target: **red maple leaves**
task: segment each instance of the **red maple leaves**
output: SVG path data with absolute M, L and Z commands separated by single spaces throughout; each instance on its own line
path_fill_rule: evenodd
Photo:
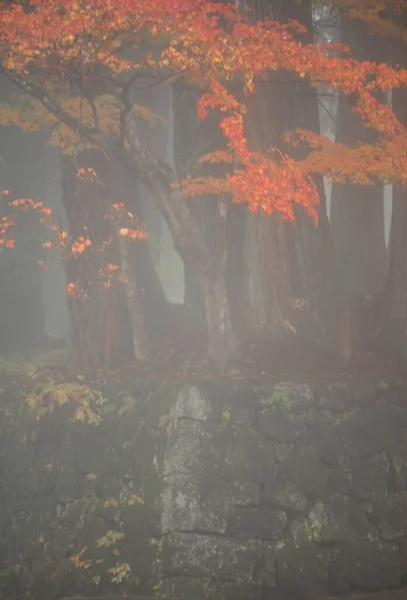
M 339 181 L 349 180 L 365 184 L 380 179 L 405 185 L 407 169 L 407 132 L 389 107 L 375 99 L 375 92 L 407 86 L 407 71 L 382 64 L 354 61 L 343 46 L 330 46 L 302 43 L 298 38 L 304 27 L 292 21 L 285 25 L 269 20 L 252 23 L 232 5 L 199 0 L 35 0 L 34 10 L 26 11 L 21 3 L 1 10 L 0 39 L 0 54 L 4 71 L 16 71 L 24 75 L 40 69 L 44 83 L 52 76 L 86 82 L 101 65 L 114 74 L 132 69 L 147 68 L 185 74 L 203 88 L 203 94 L 198 104 L 198 114 L 203 119 L 209 110 L 218 110 L 221 116 L 220 126 L 226 141 L 226 151 L 209 154 L 205 160 L 229 163 L 230 168 L 224 178 L 187 178 L 180 184 L 185 195 L 230 193 L 234 202 L 247 202 L 252 210 L 263 209 L 267 214 L 277 210 L 285 219 L 293 219 L 295 204 L 301 204 L 316 221 L 318 194 L 312 175 L 322 174 Z M 300 139 L 310 147 L 307 159 L 297 160 L 272 147 L 268 152 L 249 151 L 245 134 L 246 104 L 231 93 L 231 81 L 242 83 L 246 95 L 255 93 L 257 81 L 266 79 L 270 73 L 284 71 L 308 81 L 310 85 L 327 84 L 354 99 L 354 108 L 379 138 L 376 144 L 350 148 L 329 143 L 316 132 L 296 132 L 290 139 Z M 143 44 L 161 46 L 155 59 L 148 50 L 139 61 L 124 58 L 124 48 L 141 48 Z M 371 1 L 363 14 L 357 16 L 377 21 L 380 3 Z M 339 0 L 350 8 L 351 0 Z M 80 176 L 89 177 L 94 174 L 85 172 Z M 127 237 L 133 236 L 129 228 Z

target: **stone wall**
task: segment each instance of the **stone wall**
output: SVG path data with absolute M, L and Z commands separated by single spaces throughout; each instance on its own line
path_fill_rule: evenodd
M 72 415 L 66 405 L 39 421 L 32 421 L 11 395 L 11 389 L 4 389 L 0 430 L 1 467 L 0 492 L 0 582 L 4 594 L 19 593 L 27 589 L 41 597 L 59 597 L 70 593 L 143 592 L 201 599 L 286 600 L 402 587 L 407 581 L 407 386 L 364 383 L 307 385 L 302 383 L 209 383 L 139 384 L 124 390 L 105 390 L 104 418 L 98 426 L 68 420 Z M 127 565 L 126 576 L 122 583 L 111 583 L 112 576 L 120 579 L 120 566 Z

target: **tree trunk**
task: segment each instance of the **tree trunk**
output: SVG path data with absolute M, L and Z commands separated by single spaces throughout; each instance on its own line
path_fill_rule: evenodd
M 386 302 L 389 316 L 386 326 L 386 336 L 397 359 L 401 362 L 405 370 L 407 366 L 407 189 L 393 186 L 393 203 L 390 240 L 390 263 L 387 284 Z M 407 93 L 405 89 L 392 90 L 392 98 L 393 110 L 403 125 L 407 127 Z M 404 69 L 407 65 L 405 44 L 399 42 L 394 48 L 394 61 Z M 403 23 L 398 22 L 400 26 L 407 27 L 407 15 L 403 15 Z
M 101 265 L 94 265 L 94 255 L 87 256 L 83 255 L 69 258 L 64 258 L 66 271 L 66 285 L 80 285 L 81 293 L 78 297 L 68 296 L 68 304 L 71 320 L 71 368 L 86 375 L 93 375 L 99 369 L 106 365 L 105 355 L 106 349 L 106 336 L 108 296 L 106 289 L 100 295 L 92 283 Z M 85 199 L 79 191 L 77 175 L 77 168 L 71 157 L 61 157 L 61 172 L 63 196 L 63 202 L 66 210 L 68 225 L 68 234 L 74 240 L 81 236 L 93 236 L 97 231 L 102 221 L 99 204 L 89 203 L 89 198 Z M 87 166 L 85 156 L 78 155 L 77 160 L 78 166 Z M 88 227 L 88 232 L 83 228 Z
M 197 116 L 196 103 L 200 93 L 186 84 L 179 86 L 173 86 L 172 97 L 172 104 L 174 124 L 174 161 L 177 178 L 181 180 L 187 175 L 198 175 L 203 169 L 198 164 L 199 157 L 208 151 L 208 133 L 204 128 L 205 123 L 201 124 Z M 194 263 L 187 260 L 184 264 L 184 280 L 185 284 L 184 299 L 185 315 L 191 335 L 191 340 L 195 341 L 208 336 L 204 299 L 202 295 L 201 283 Z M 210 212 L 216 210 L 217 203 L 211 198 L 200 198 L 188 199 L 189 207 L 198 221 L 201 229 L 205 234 L 208 230 L 207 226 L 210 219 Z
M 332 187 L 331 214 L 331 228 L 335 251 L 343 281 L 347 292 L 357 296 L 374 296 L 384 291 L 388 265 L 388 254 L 385 242 L 383 199 L 383 186 L 379 181 L 375 186 L 366 186 L 334 183 Z M 350 45 L 353 55 L 356 59 L 383 62 L 386 45 L 378 38 L 373 35 L 360 20 L 343 20 L 343 37 L 341 41 Z M 375 143 L 375 134 L 365 128 L 361 118 L 353 112 L 347 98 L 341 97 L 339 101 L 336 136 L 336 141 L 351 146 L 360 142 Z
M 167 299 L 160 280 L 154 267 L 147 239 L 126 243 L 119 237 L 121 252 L 122 269 L 126 272 L 127 284 L 131 286 L 133 291 L 127 288 L 129 311 L 132 317 L 134 347 L 139 346 L 140 342 L 134 342 L 138 334 L 146 341 L 140 344 L 146 348 L 162 343 L 164 334 L 168 329 L 168 322 L 171 318 L 171 304 Z M 110 170 L 109 179 L 110 197 L 119 202 L 123 202 L 127 210 L 134 214 L 140 224 L 144 224 L 144 216 L 138 184 L 114 161 L 110 161 Z M 145 325 L 135 323 L 141 316 Z M 151 234 L 147 228 L 147 235 Z
M 407 192 L 405 189 L 395 188 L 393 192 L 393 207 L 391 229 L 390 262 L 389 274 L 387 284 L 387 290 L 390 319 L 392 323 L 391 328 L 392 333 L 399 332 L 397 336 L 398 340 L 401 341 L 407 350 Z M 407 358 L 407 351 L 405 355 Z
M 131 362 L 132 355 L 139 359 L 148 355 L 142 328 L 142 312 L 138 310 L 139 306 L 135 281 L 129 263 L 127 247 L 124 243 L 119 247 L 116 227 L 106 216 L 110 207 L 109 197 L 114 189 L 109 164 L 105 156 L 99 151 L 92 150 L 80 152 L 74 161 L 69 157 L 62 158 L 62 176 L 63 200 L 67 213 L 69 234 L 74 241 L 81 236 L 88 237 L 92 245 L 80 255 L 72 254 L 66 262 L 67 284 L 78 284 L 78 292 L 76 297 L 70 297 L 68 303 L 70 311 L 72 328 L 72 368 L 88 375 L 94 375 L 99 369 L 117 367 L 126 362 Z M 101 275 L 108 263 L 124 267 L 127 280 L 126 288 L 116 281 L 106 282 Z M 94 168 L 98 178 L 96 182 L 84 185 L 77 181 L 77 167 Z M 140 336 L 130 355 L 126 323 L 130 323 L 137 309 L 137 322 L 133 328 Z M 103 246 L 111 238 L 111 242 L 100 252 L 96 249 Z M 124 297 L 128 291 L 129 298 Z M 120 250 L 125 250 L 122 256 Z
M 185 286 L 185 298 L 184 303 L 187 309 L 188 328 L 194 330 L 196 347 L 203 334 L 206 338 L 208 357 L 219 364 L 225 363 L 237 353 L 237 341 L 232 328 L 225 276 L 227 254 L 226 233 L 227 214 L 226 205 L 223 198 L 203 197 L 188 199 L 188 205 L 199 226 L 205 245 L 207 256 L 206 265 L 200 270 L 194 261 L 184 260 Z M 211 174 L 216 176 L 224 167 L 211 165 L 210 167 L 198 164 L 199 157 L 223 145 L 223 138 L 218 125 L 220 119 L 212 113 L 204 122 L 197 117 L 196 106 L 199 93 L 193 89 L 174 87 L 173 92 L 174 120 L 174 140 L 175 164 L 178 177 L 183 178 L 188 174 L 194 176 Z
M 246 318 L 242 321 L 244 337 L 253 340 L 279 341 L 285 339 L 290 331 L 294 332 L 295 328 L 290 303 L 292 296 L 289 266 L 289 249 L 288 226 L 276 215 L 268 216 L 261 213 L 253 214 L 247 211 L 245 233 L 243 240 L 244 246 L 244 303 Z
M 142 306 L 141 295 L 131 262 L 129 248 L 130 241 L 122 237 L 119 232 L 118 236 L 121 260 L 121 269 L 125 279 L 125 284 L 127 303 L 131 321 L 133 338 L 133 349 L 136 360 L 140 363 L 145 363 L 149 356 L 149 349 L 145 327 L 145 323 Z
M 230 359 L 236 357 L 237 353 L 237 343 L 230 319 L 229 303 L 225 277 L 226 250 L 218 263 L 213 263 L 212 268 L 202 271 L 199 275 L 200 287 L 203 299 L 207 328 L 207 350 L 208 358 L 220 366 L 226 366 Z
M 248 335 L 257 339 L 264 338 L 275 341 L 288 338 L 295 334 L 297 340 L 306 340 L 309 344 L 321 339 L 328 325 L 328 314 L 331 310 L 333 292 L 335 288 L 335 267 L 327 225 L 324 191 L 321 180 L 319 186 L 321 203 L 319 209 L 320 222 L 318 228 L 303 209 L 297 207 L 295 211 L 296 219 L 294 223 L 284 222 L 278 215 L 248 214 L 245 235 L 244 285 L 249 326 Z M 256 96 L 250 99 L 247 121 L 247 130 L 249 141 L 253 148 L 265 149 L 272 145 L 278 146 L 287 153 L 293 150 L 284 146 L 281 137 L 283 133 L 300 127 L 319 131 L 319 121 L 316 93 L 304 84 L 286 74 L 275 73 L 270 76 L 270 81 L 258 84 Z M 258 0 L 248 3 L 252 8 L 252 19 L 271 17 L 283 22 L 289 18 L 296 19 L 311 28 L 311 2 L 282 2 L 278 0 Z

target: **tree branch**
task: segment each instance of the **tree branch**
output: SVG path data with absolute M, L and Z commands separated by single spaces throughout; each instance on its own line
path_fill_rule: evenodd
M 102 149 L 108 151 L 108 146 L 107 141 L 98 129 L 94 127 L 90 128 L 78 120 L 73 117 L 60 106 L 56 103 L 42 90 L 28 80 L 24 79 L 15 73 L 11 74 L 3 69 L 1 69 L 1 73 L 22 90 L 39 100 L 44 107 L 55 116 L 58 120 L 66 125 L 82 137 L 96 144 Z
M 117 94 L 117 100 L 125 116 L 126 135 L 131 147 L 131 156 L 133 163 L 137 167 L 139 180 L 146 186 L 155 197 L 157 204 L 171 231 L 175 247 L 184 260 L 194 260 L 196 264 L 207 265 L 208 254 L 201 231 L 197 222 L 178 190 L 171 187 L 173 176 L 171 168 L 154 156 L 144 143 L 138 129 L 137 118 L 129 109 L 128 100 L 123 94 Z
M 126 131 L 131 149 L 130 153 L 119 147 L 104 137 L 98 129 L 89 127 L 73 117 L 60 106 L 53 101 L 46 93 L 28 80 L 22 78 L 17 74 L 1 70 L 5 75 L 21 89 L 35 98 L 60 121 L 88 141 L 94 144 L 104 152 L 108 158 L 116 160 L 134 177 L 143 183 L 155 197 L 159 209 L 167 223 L 171 231 L 176 249 L 184 260 L 194 260 L 195 264 L 203 267 L 208 261 L 208 252 L 198 223 L 178 191 L 170 186 L 174 177 L 171 168 L 152 154 L 144 144 L 138 130 L 136 116 L 125 105 L 125 99 L 118 93 L 117 98 L 120 108 L 124 110 Z

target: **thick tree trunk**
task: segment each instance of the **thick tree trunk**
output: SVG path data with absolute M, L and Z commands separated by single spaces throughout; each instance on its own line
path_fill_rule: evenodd
M 244 312 L 240 316 L 243 337 L 250 340 L 280 341 L 285 338 L 290 331 L 295 329 L 290 308 L 290 301 L 292 296 L 289 259 L 289 234 L 287 225 L 278 214 L 269 216 L 260 211 L 252 214 L 246 206 L 246 221 L 241 242 L 244 244 L 243 259 L 243 285 L 239 286 L 241 290 L 234 290 L 234 295 L 242 291 L 244 300 L 239 303 Z M 249 145 L 252 149 L 265 149 L 279 142 L 279 122 L 282 117 L 283 106 L 278 95 L 280 87 L 272 83 L 258 84 L 255 95 L 249 98 L 248 113 L 246 120 L 246 128 Z M 250 16 L 253 21 L 272 16 L 273 0 L 267 0 L 246 2 L 252 10 Z
M 176 174 L 179 180 L 188 175 L 196 175 L 203 170 L 198 164 L 199 157 L 208 151 L 208 138 L 210 137 L 197 117 L 196 110 L 196 104 L 199 94 L 192 88 L 188 89 L 187 83 L 185 86 L 173 86 L 172 97 L 172 105 L 174 124 L 174 158 Z M 203 336 L 207 337 L 207 324 L 205 312 L 205 305 L 200 281 L 195 264 L 187 260 L 184 264 L 184 279 L 185 285 L 184 298 L 185 316 L 193 340 L 198 340 Z M 189 207 L 198 221 L 201 229 L 205 234 L 208 230 L 208 224 L 211 219 L 210 213 L 216 210 L 217 203 L 211 198 L 192 198 L 188 200 Z M 208 252 L 212 251 L 209 246 Z
M 407 191 L 399 188 L 395 188 L 393 194 L 393 208 L 391 230 L 390 264 L 387 288 L 389 301 L 390 317 L 392 321 L 400 327 L 407 339 Z
M 336 254 L 343 281 L 347 292 L 357 296 L 375 296 L 384 291 L 388 266 L 388 254 L 385 241 L 383 202 L 383 185 L 379 182 L 373 186 L 364 186 L 334 183 L 332 189 L 331 212 L 331 229 Z M 343 36 L 342 41 L 350 46 L 355 57 L 361 60 L 374 60 L 380 62 L 385 59 L 386 44 L 379 38 L 375 37 L 360 20 L 343 19 Z M 340 97 L 338 111 L 336 141 L 352 146 L 360 142 L 374 143 L 375 135 L 366 129 L 360 117 L 353 112 L 346 98 Z
M 94 375 L 97 370 L 106 367 L 108 328 L 117 321 L 108 313 L 109 305 L 109 293 L 107 289 L 97 289 L 97 274 L 105 262 L 113 262 L 92 252 L 86 252 L 82 255 L 65 258 L 66 278 L 67 285 L 79 285 L 78 297 L 68 296 L 68 304 L 71 320 L 71 368 L 86 375 Z M 96 198 L 85 197 L 84 192 L 80 191 L 77 176 L 77 166 L 91 166 L 95 168 L 94 164 L 88 162 L 90 153 L 78 154 L 75 165 L 70 157 L 62 157 L 61 161 L 63 200 L 67 216 L 69 236 L 74 240 L 81 236 L 89 236 L 93 244 L 98 244 L 101 236 L 107 239 L 102 232 L 106 227 L 103 215 L 103 208 Z M 111 330 L 110 335 L 115 338 Z
M 207 326 L 207 350 L 208 358 L 221 366 L 226 366 L 229 360 L 236 357 L 238 348 L 230 317 L 229 302 L 225 278 L 225 269 L 226 251 L 218 263 L 214 263 L 210 269 L 202 271 L 199 275 L 199 279 L 204 305 L 205 314 Z
M 278 340 L 296 335 L 296 339 L 313 343 L 321 339 L 328 326 L 328 316 L 332 307 L 332 297 L 335 287 L 335 265 L 327 225 L 324 191 L 321 181 L 319 186 L 321 202 L 319 209 L 320 222 L 318 228 L 300 207 L 296 211 L 296 221 L 291 224 L 284 222 L 278 215 L 248 214 L 245 235 L 244 285 L 249 326 L 248 337 Z M 247 124 L 249 143 L 254 147 L 265 149 L 276 144 L 286 152 L 292 150 L 283 146 L 281 139 L 283 133 L 299 127 L 319 131 L 319 120 L 316 94 L 305 85 L 283 74 L 276 73 L 270 76 L 271 80 L 258 85 L 256 96 L 250 100 Z M 250 1 L 252 19 L 270 17 L 283 21 L 289 18 L 296 19 L 311 28 L 311 2 L 282 2 L 278 0 Z
M 290 303 L 292 296 L 289 266 L 289 239 L 287 226 L 277 215 L 269 216 L 260 213 L 254 214 L 247 211 L 245 233 L 242 243 L 244 243 L 244 303 L 245 317 L 243 321 L 243 333 L 245 338 L 272 341 L 279 341 L 285 339 L 290 331 L 294 332 L 295 328 Z
M 110 219 L 105 219 L 110 207 L 110 196 L 115 196 L 114 172 L 103 154 L 95 150 L 80 152 L 75 161 L 68 157 L 62 159 L 62 176 L 63 200 L 67 213 L 69 233 L 73 240 L 81 236 L 91 239 L 91 247 L 82 254 L 70 257 L 66 262 L 66 271 L 67 283 L 78 284 L 79 291 L 76 298 L 70 298 L 68 304 L 70 310 L 72 329 L 72 368 L 88 375 L 94 375 L 99 369 L 117 367 L 126 362 L 130 363 L 132 354 L 138 360 L 145 360 L 148 354 L 142 312 L 139 308 L 140 304 L 137 286 L 131 266 L 126 242 L 118 238 L 116 227 Z M 125 286 L 114 280 L 107 286 L 101 275 L 108 263 L 119 265 L 124 269 L 127 282 Z M 82 166 L 86 168 L 91 167 L 96 171 L 100 183 L 95 182 L 84 185 L 78 182 L 77 169 Z M 129 347 L 129 339 L 126 324 L 132 324 L 133 334 L 137 331 L 137 340 L 133 339 L 133 348 Z M 102 247 L 108 239 L 112 240 L 102 252 L 97 251 L 97 247 Z
M 190 210 L 198 223 L 206 249 L 207 258 L 202 269 L 193 261 L 185 260 L 185 298 L 184 303 L 187 309 L 188 327 L 194 331 L 196 341 L 206 335 L 208 357 L 219 364 L 224 363 L 237 354 L 237 341 L 232 328 L 225 275 L 227 253 L 226 234 L 227 210 L 222 198 L 201 197 L 188 200 Z M 211 115 L 204 121 L 199 120 L 196 113 L 196 104 L 199 94 L 193 89 L 189 90 L 175 87 L 173 91 L 174 121 L 174 140 L 175 162 L 178 177 L 182 178 L 187 174 L 193 175 L 217 174 L 213 165 L 209 168 L 198 164 L 199 157 L 220 146 L 223 140 L 215 115 Z
M 393 203 L 390 240 L 390 263 L 387 284 L 386 303 L 389 316 L 386 325 L 386 336 L 390 341 L 393 351 L 397 353 L 403 368 L 407 369 L 407 189 L 393 186 Z M 392 98 L 393 110 L 401 122 L 407 127 L 407 90 L 400 89 L 392 91 Z M 407 64 L 406 55 L 406 45 L 400 42 L 394 49 L 394 61 L 405 69 Z M 403 17 L 403 23 L 398 22 L 402 26 L 407 27 L 407 16 L 406 13 Z
M 134 348 L 143 347 L 147 348 L 162 343 L 164 334 L 168 329 L 168 322 L 171 318 L 171 304 L 167 299 L 160 280 L 154 267 L 147 239 L 134 242 L 126 243 L 119 237 L 122 269 L 126 272 L 127 286 L 127 298 L 129 309 L 132 319 Z M 125 206 L 137 219 L 140 224 L 144 224 L 144 217 L 138 184 L 118 165 L 114 161 L 110 161 L 109 170 L 109 185 L 110 197 L 119 202 L 123 202 Z M 139 343 L 135 341 L 138 336 L 145 340 Z M 135 323 L 141 318 L 145 325 Z M 140 356 L 140 352 L 136 352 L 136 357 Z M 151 234 L 147 229 L 147 235 Z

